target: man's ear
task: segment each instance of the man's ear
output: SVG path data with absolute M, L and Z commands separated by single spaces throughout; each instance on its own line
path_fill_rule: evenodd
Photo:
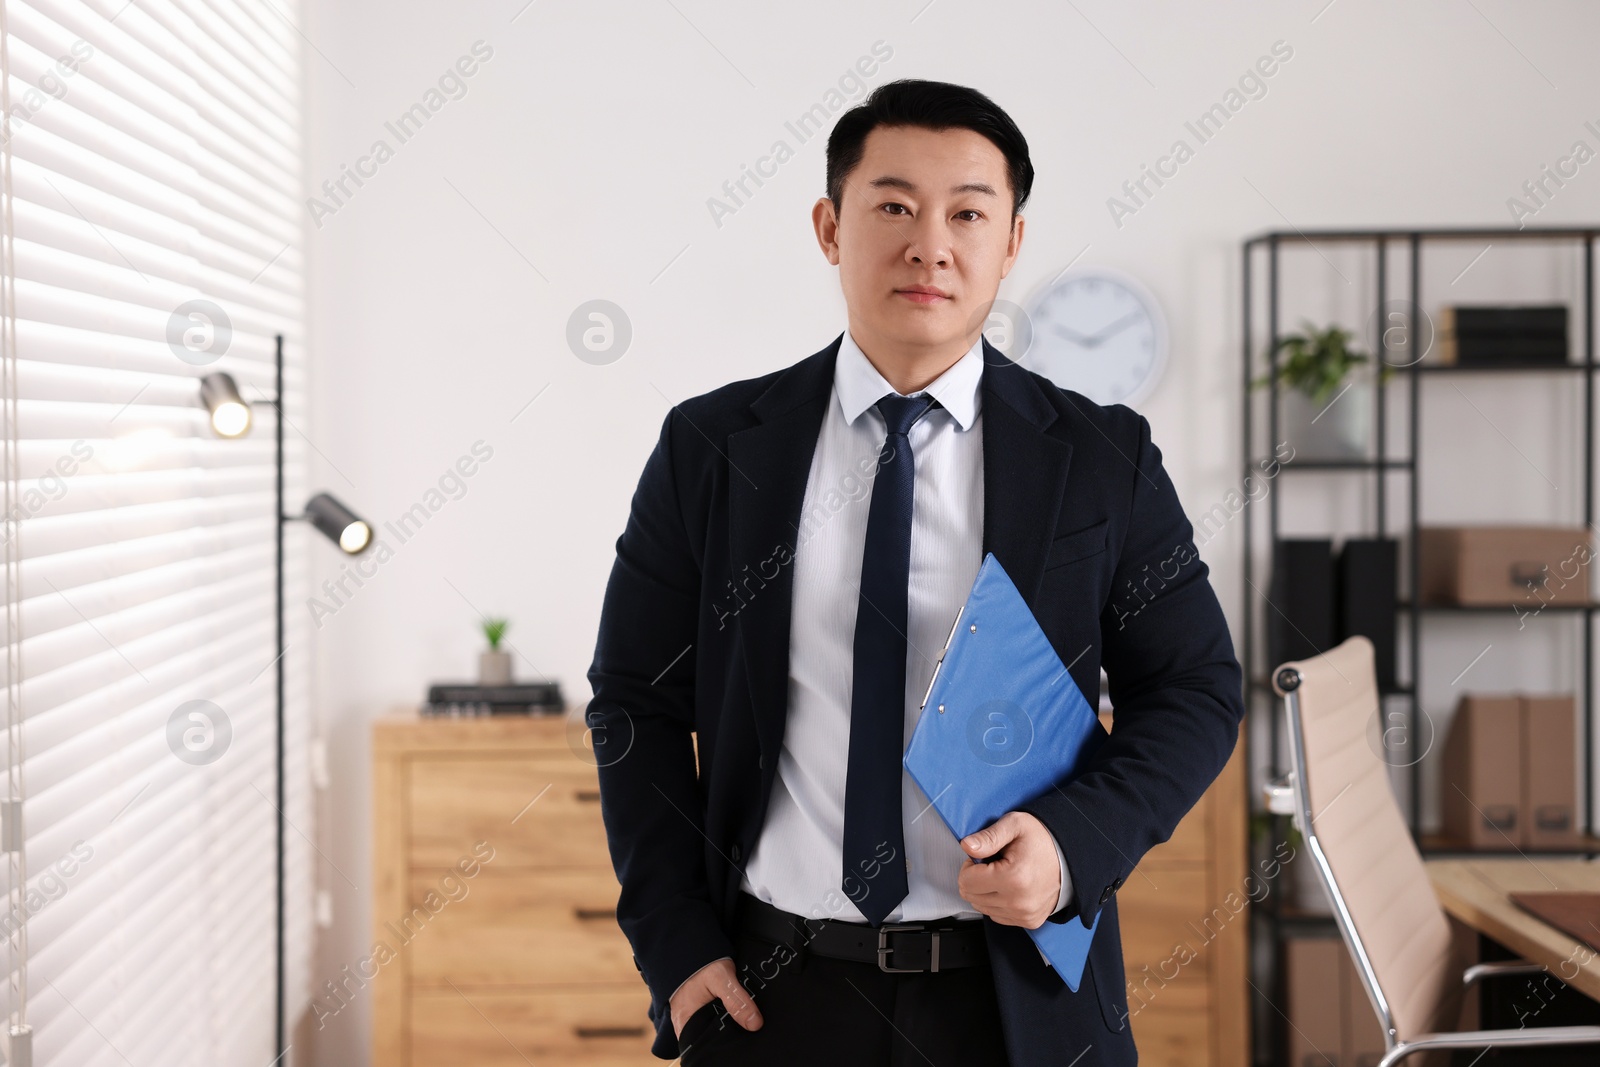
M 1014 264 L 1021 248 L 1025 224 L 1025 217 L 1019 213 L 1014 219 L 1006 256 L 1003 262 L 1001 274 L 1002 279 L 1008 275 Z
M 825 196 L 818 199 L 814 205 L 812 215 L 814 228 L 819 245 L 830 263 L 836 267 L 840 262 L 838 241 L 837 237 L 839 225 L 832 200 Z

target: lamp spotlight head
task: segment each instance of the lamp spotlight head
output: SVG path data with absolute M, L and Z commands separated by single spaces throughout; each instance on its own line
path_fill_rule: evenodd
M 211 424 L 215 433 L 223 437 L 239 437 L 248 431 L 251 425 L 252 417 L 250 406 L 243 400 L 231 375 L 224 372 L 213 372 L 201 378 L 201 398 L 210 415 Z
M 372 529 L 368 523 L 356 515 L 335 498 L 325 492 L 316 494 L 306 503 L 306 516 L 314 527 L 335 543 L 347 554 L 356 555 L 365 550 L 372 543 Z

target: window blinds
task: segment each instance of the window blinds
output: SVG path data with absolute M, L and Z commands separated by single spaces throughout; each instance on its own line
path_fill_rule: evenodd
M 273 1064 L 276 937 L 273 411 L 258 407 L 255 430 L 240 440 L 213 437 L 198 398 L 199 375 L 228 371 L 248 400 L 272 395 L 274 334 L 285 334 L 286 500 L 304 500 L 302 285 L 298 43 L 293 0 L 2 0 L 7 125 L 0 151 L 8 243 L 6 548 L 8 704 L 20 719 L 7 734 L 5 790 L 20 798 L 22 851 L 14 855 L 1 937 L 8 938 L 7 1010 L 31 1026 L 34 1065 Z M 310 630 L 302 614 L 289 610 L 287 641 L 287 998 L 291 1027 L 310 994 L 311 898 L 315 875 L 307 763 Z M 291 523 L 286 550 L 286 603 L 304 602 L 303 529 Z

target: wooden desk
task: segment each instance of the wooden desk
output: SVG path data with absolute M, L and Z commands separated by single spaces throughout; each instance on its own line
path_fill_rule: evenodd
M 1526 959 L 1547 966 L 1556 977 L 1590 997 L 1600 1001 L 1600 954 L 1518 907 L 1508 897 L 1509 892 L 1559 891 L 1600 891 L 1600 861 L 1542 857 L 1521 858 L 1429 860 L 1426 864 L 1436 893 L 1447 912 L 1466 925 L 1487 936 Z

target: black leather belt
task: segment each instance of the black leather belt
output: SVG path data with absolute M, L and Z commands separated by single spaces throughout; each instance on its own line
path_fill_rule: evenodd
M 735 919 L 740 930 L 757 938 L 827 957 L 876 964 L 880 970 L 890 973 L 934 972 L 987 964 L 989 960 L 982 919 L 944 918 L 919 922 L 871 924 L 806 918 L 768 904 L 741 890 Z

